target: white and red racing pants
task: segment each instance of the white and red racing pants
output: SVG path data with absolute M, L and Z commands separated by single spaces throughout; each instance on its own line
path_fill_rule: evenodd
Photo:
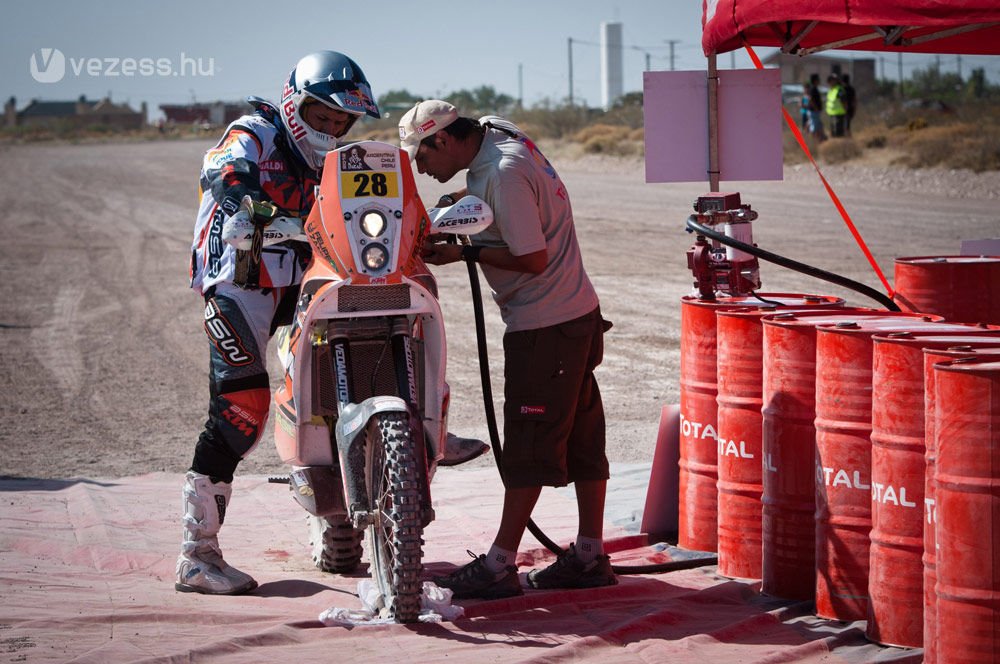
M 278 327 L 291 322 L 299 286 L 271 289 L 241 289 L 229 283 L 219 283 L 205 294 L 205 329 L 209 342 L 210 370 L 210 400 L 207 420 L 197 442 L 191 470 L 230 483 L 238 463 L 252 452 L 258 443 L 267 422 L 271 397 L 265 356 L 269 340 Z

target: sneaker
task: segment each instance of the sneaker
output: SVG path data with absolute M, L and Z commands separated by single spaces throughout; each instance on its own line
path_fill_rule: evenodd
M 477 556 L 470 551 L 466 551 L 474 560 L 459 569 L 445 576 L 436 576 L 432 579 L 438 586 L 452 590 L 454 599 L 499 599 L 523 594 L 516 567 L 508 565 L 499 573 L 492 573 L 487 566 L 485 553 Z
M 544 569 L 530 571 L 527 576 L 527 581 L 530 587 L 537 589 L 546 589 L 557 588 L 570 589 L 591 588 L 614 585 L 619 583 L 611 567 L 609 555 L 599 555 L 589 563 L 583 563 L 576 555 L 574 544 L 570 544 L 569 548 L 559 555 L 556 561 Z
M 469 461 L 483 455 L 491 449 L 488 444 L 478 439 L 463 438 L 448 432 L 443 453 L 443 457 L 438 463 L 439 466 L 455 466 Z

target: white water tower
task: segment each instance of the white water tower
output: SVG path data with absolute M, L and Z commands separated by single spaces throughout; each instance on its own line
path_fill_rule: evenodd
M 623 51 L 622 22 L 602 22 L 600 30 L 601 65 L 601 98 L 602 106 L 605 111 L 609 110 L 616 100 L 623 95 Z

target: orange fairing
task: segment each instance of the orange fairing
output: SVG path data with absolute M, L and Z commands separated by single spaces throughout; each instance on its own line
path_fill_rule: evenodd
M 408 157 L 399 147 L 374 141 L 365 141 L 343 147 L 327 155 L 316 203 L 305 224 L 305 231 L 315 254 L 305 277 L 348 279 L 355 285 L 400 283 L 404 274 L 409 277 L 427 272 L 418 252 L 428 232 L 429 226 L 425 209 L 417 191 Z M 367 217 L 375 220 L 374 229 L 383 228 L 375 234 L 370 226 L 367 231 L 361 221 Z M 364 256 L 366 251 L 385 261 L 382 265 L 376 260 L 366 264 Z

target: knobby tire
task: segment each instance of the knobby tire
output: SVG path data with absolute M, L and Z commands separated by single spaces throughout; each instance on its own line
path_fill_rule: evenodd
M 338 515 L 323 517 L 307 515 L 313 563 L 322 571 L 341 574 L 355 572 L 362 558 L 361 543 L 363 532 L 354 528 L 347 517 Z
M 407 413 L 385 412 L 376 415 L 367 430 L 366 453 L 366 474 L 369 492 L 369 508 L 375 520 L 366 530 L 367 545 L 372 577 L 383 597 L 382 616 L 391 618 L 398 622 L 415 622 L 419 616 L 422 591 L 420 577 L 422 569 L 421 485 L 427 479 L 419 477 L 421 467 L 416 461 L 416 449 Z

